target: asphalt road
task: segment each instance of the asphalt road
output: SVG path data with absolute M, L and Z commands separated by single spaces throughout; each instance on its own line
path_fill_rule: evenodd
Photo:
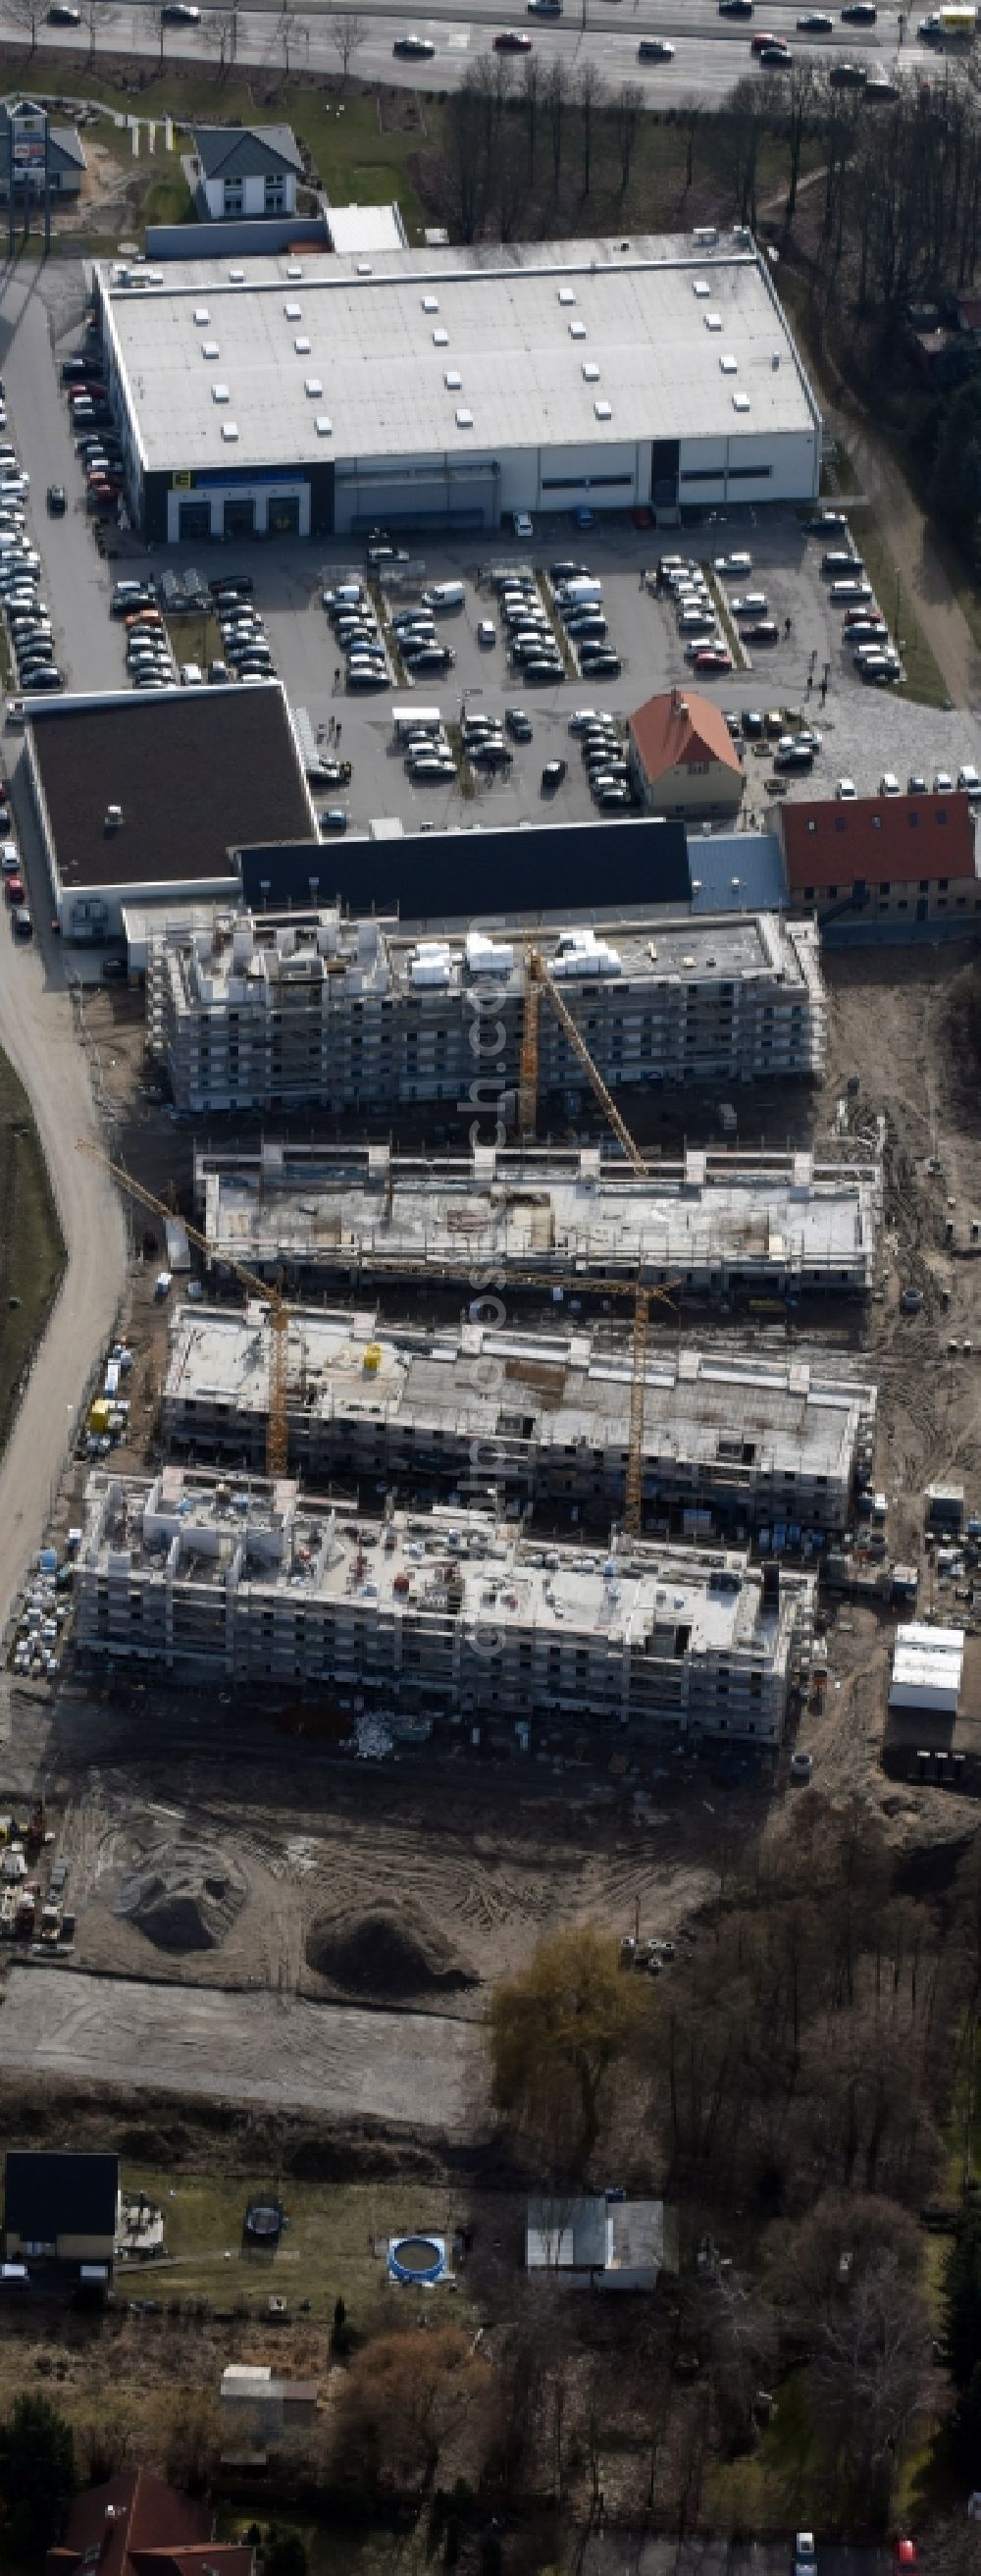
M 465 15 L 458 0 L 430 0 L 423 16 L 408 1 L 394 10 L 390 0 L 308 0 L 304 9 L 289 12 L 290 61 L 296 67 L 338 74 L 340 58 L 331 28 L 340 16 L 356 14 L 365 32 L 350 64 L 357 78 L 433 90 L 456 86 L 476 56 L 488 50 L 495 32 L 510 24 L 529 27 L 537 58 L 547 65 L 558 52 L 572 70 L 587 59 L 595 63 L 615 90 L 627 77 L 640 83 L 650 104 L 694 98 L 715 106 L 751 67 L 748 26 L 719 18 L 714 0 L 695 0 L 682 17 L 676 0 L 568 0 L 562 20 L 529 26 L 523 0 L 471 0 Z M 925 47 L 900 39 L 915 26 L 915 14 L 882 8 L 874 29 L 837 25 L 834 36 L 810 41 L 797 36 L 794 21 L 801 0 L 772 0 L 772 11 L 759 0 L 755 26 L 768 22 L 790 33 L 795 51 L 819 61 L 822 55 L 862 57 L 885 67 L 922 68 L 935 59 Z M 251 65 L 283 61 L 281 0 L 240 0 L 238 59 Z M 105 44 L 114 52 L 156 57 L 160 44 L 158 15 L 148 0 L 143 5 L 113 7 Z M 219 19 L 227 17 L 229 0 L 202 0 L 202 26 L 165 31 L 165 59 L 177 56 L 216 60 Z M 393 57 L 393 42 L 407 28 L 433 40 L 437 52 L 429 61 L 413 62 Z M 676 45 L 675 60 L 660 64 L 637 64 L 638 37 L 656 33 Z M 78 50 L 65 31 L 41 26 L 38 41 L 41 50 Z M 16 23 L 0 2 L 0 31 L 15 36 Z
M 107 1176 L 77 1146 L 78 1137 L 100 1142 L 86 1050 L 78 1041 L 64 955 L 46 929 L 51 905 L 28 797 L 19 734 L 5 732 L 2 761 L 14 773 L 14 805 L 37 936 L 30 948 L 14 943 L 6 922 L 0 923 L 0 1038 L 31 1099 L 66 1245 L 66 1273 L 0 1469 L 0 1626 L 19 1585 L 29 1553 L 40 1543 L 83 1385 L 110 1331 L 126 1278 L 125 1229 L 118 1198 Z M 48 479 L 69 481 L 63 408 L 55 396 L 47 310 L 38 290 L 38 265 L 32 259 L 7 279 L 0 298 L 0 361 L 20 456 L 31 474 L 36 535 L 43 555 L 54 542 L 78 551 L 73 581 L 58 584 L 66 598 L 78 584 L 72 615 L 72 666 L 76 680 L 118 678 L 120 647 L 111 636 L 116 669 L 110 676 L 101 639 L 110 625 L 102 602 L 96 612 L 90 589 L 98 559 L 83 526 L 45 520 L 43 494 Z
M 581 2576 L 791 2576 L 791 2536 L 783 2543 L 728 2543 L 722 2539 L 651 2537 L 640 2534 L 610 2533 L 589 2536 L 578 2563 Z M 890 2576 L 891 2558 L 888 2549 L 863 2549 L 841 2545 L 818 2548 L 818 2576 Z

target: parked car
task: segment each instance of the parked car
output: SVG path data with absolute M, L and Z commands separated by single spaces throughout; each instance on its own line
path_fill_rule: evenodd
M 531 721 L 526 712 L 520 708 L 508 708 L 505 715 L 505 723 L 508 732 L 514 740 L 524 743 L 530 742 L 534 736 Z

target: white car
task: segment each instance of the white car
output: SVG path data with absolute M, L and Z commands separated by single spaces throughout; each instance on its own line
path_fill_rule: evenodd
M 934 774 L 933 789 L 934 794 L 948 794 L 953 793 L 953 780 L 950 774 L 943 770 L 939 770 Z
M 724 579 L 735 579 L 742 578 L 752 572 L 752 556 L 747 552 L 737 552 L 714 560 L 714 572 Z
M 187 687 L 199 687 L 204 685 L 202 669 L 200 665 L 194 662 L 187 662 L 181 666 L 180 676 L 182 686 Z
M 887 798 L 899 797 L 901 792 L 898 778 L 895 773 L 887 772 L 881 775 L 879 790 L 880 795 Z
M 975 799 L 981 797 L 981 777 L 973 764 L 966 763 L 959 769 L 957 783 L 958 790 L 967 794 L 969 798 Z
M 835 793 L 837 801 L 857 801 L 857 789 L 854 781 L 851 777 L 843 776 L 837 780 Z
M 531 539 L 534 533 L 532 517 L 526 512 L 518 511 L 513 514 L 513 526 L 516 537 L 524 540 Z

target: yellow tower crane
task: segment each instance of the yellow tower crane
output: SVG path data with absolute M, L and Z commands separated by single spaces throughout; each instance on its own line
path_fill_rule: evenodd
M 543 990 L 633 1171 L 643 1176 L 649 1168 L 614 1101 L 540 951 L 530 944 L 525 951 L 525 984 L 519 1064 L 518 1103 L 519 1132 L 525 1142 L 534 1138 L 537 1120 L 539 1002 Z M 610 1282 L 593 1283 L 604 1293 L 633 1293 L 634 1301 L 629 1437 L 624 1516 L 627 1534 L 639 1535 L 642 1521 L 642 1467 L 646 1377 L 645 1366 L 651 1301 L 656 1297 L 671 1304 L 669 1291 L 647 1287 L 639 1278 L 629 1291 Z
M 270 1349 L 266 1441 L 266 1471 L 270 1479 L 282 1479 L 288 1472 L 289 1433 L 286 1392 L 287 1336 L 290 1310 L 283 1297 L 280 1283 L 270 1284 L 224 1253 L 221 1261 L 246 1290 L 267 1307 L 270 1327 Z M 173 1221 L 174 1209 L 144 1186 L 122 1166 L 85 1139 L 77 1139 L 79 1149 L 98 1162 L 133 1199 L 166 1221 Z M 188 1238 L 211 1259 L 213 1250 L 204 1234 L 190 1223 L 180 1219 Z

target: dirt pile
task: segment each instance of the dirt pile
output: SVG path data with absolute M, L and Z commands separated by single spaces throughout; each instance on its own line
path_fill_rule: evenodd
M 432 1925 L 402 1920 L 379 1910 L 355 1919 L 317 1918 L 308 1931 L 305 1948 L 308 1965 L 335 1987 L 348 1993 L 377 1999 L 400 2000 L 427 1994 L 463 1992 L 477 1983 Z
M 113 1913 L 130 1922 L 158 1948 L 173 1951 L 207 1950 L 219 1947 L 239 1915 L 247 1894 L 246 1880 L 241 1870 L 217 1845 L 192 1837 L 179 1837 L 154 1845 L 124 1880 L 114 1901 Z

